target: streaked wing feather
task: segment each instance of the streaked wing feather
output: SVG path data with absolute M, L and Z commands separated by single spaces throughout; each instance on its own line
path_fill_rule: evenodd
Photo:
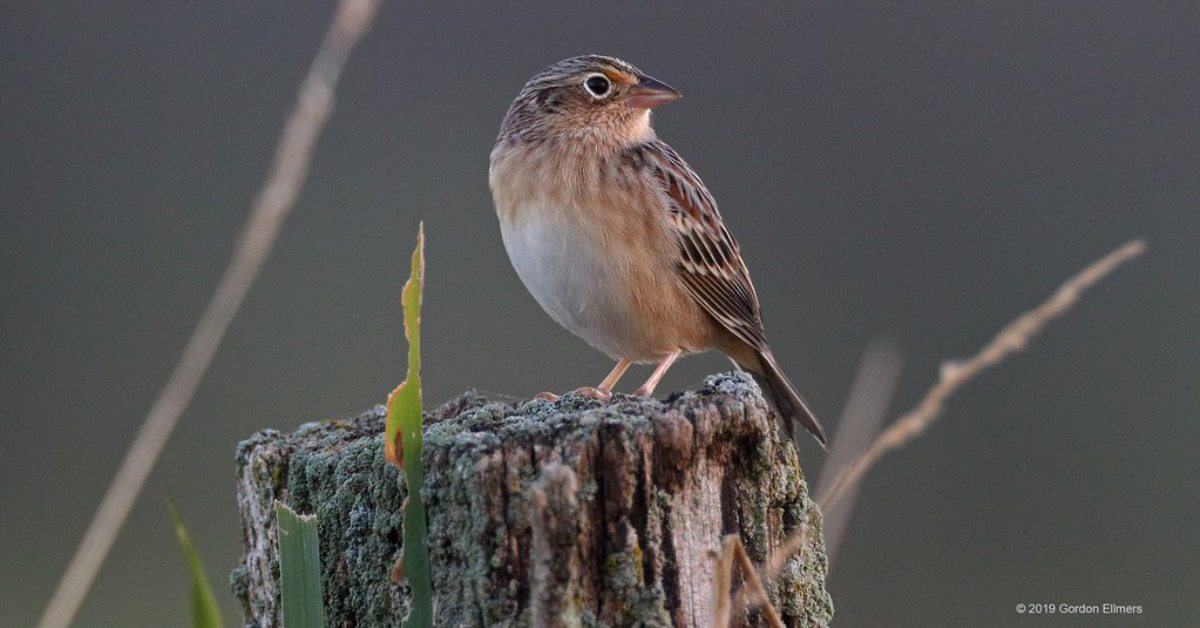
M 715 202 L 700 179 L 674 150 L 660 140 L 645 146 L 648 162 L 654 175 L 663 187 L 669 202 L 668 210 L 679 239 L 679 257 L 675 266 L 684 286 L 708 313 L 732 334 L 756 349 L 765 349 L 766 345 L 762 326 L 759 302 L 737 243 L 723 223 Z

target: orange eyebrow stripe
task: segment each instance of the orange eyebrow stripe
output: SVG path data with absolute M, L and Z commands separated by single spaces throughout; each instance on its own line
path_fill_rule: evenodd
M 638 81 L 637 76 L 609 67 L 602 68 L 602 73 L 615 83 L 625 85 L 635 85 Z

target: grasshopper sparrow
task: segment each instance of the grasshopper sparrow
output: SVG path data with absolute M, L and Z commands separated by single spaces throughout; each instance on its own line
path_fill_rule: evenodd
M 723 222 L 714 199 L 685 161 L 653 132 L 649 110 L 680 98 L 679 92 L 616 58 L 592 55 L 562 60 L 530 79 L 509 108 L 491 156 L 489 178 L 505 247 L 519 278 L 551 318 L 619 363 L 599 386 L 579 390 L 604 399 L 632 362 L 658 362 L 657 368 L 636 394 L 649 396 L 670 366 L 682 354 L 717 348 L 739 367 L 752 374 L 774 403 L 789 436 L 797 420 L 825 445 L 822 427 L 780 369 L 766 341 L 757 296 L 737 243 Z

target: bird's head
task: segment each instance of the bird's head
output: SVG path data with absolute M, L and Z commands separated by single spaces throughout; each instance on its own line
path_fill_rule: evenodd
M 538 73 L 528 81 L 508 111 L 500 135 L 500 140 L 590 142 L 600 146 L 618 147 L 654 137 L 649 125 L 649 110 L 681 98 L 680 93 L 666 84 L 646 75 L 633 66 L 616 58 L 598 55 L 586 55 L 563 60 Z

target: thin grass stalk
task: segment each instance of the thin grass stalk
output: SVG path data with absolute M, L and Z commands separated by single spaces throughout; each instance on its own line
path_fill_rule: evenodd
M 334 91 L 348 55 L 370 26 L 378 6 L 378 0 L 342 0 L 299 92 L 297 103 L 284 129 L 267 180 L 256 199 L 233 256 L 168 381 L 147 414 L 38 624 L 39 628 L 64 628 L 71 623 L 185 408 L 194 395 L 229 326 L 267 258 L 307 176 L 316 140 L 332 110 Z
M 899 350 L 891 343 L 882 339 L 874 339 L 865 349 L 858 369 L 820 474 L 815 493 L 818 503 L 824 502 L 823 497 L 831 489 L 838 474 L 867 449 L 882 425 L 898 382 L 903 360 Z M 822 527 L 826 555 L 830 566 L 834 563 L 840 542 L 853 510 L 856 488 L 852 490 L 839 508 L 822 510 Z
M 986 370 L 1026 347 L 1029 341 L 1044 329 L 1048 323 L 1068 312 L 1085 292 L 1119 267 L 1144 253 L 1146 246 L 1144 240 L 1138 239 L 1126 243 L 1088 266 L 1065 282 L 1042 304 L 1024 313 L 1004 328 L 976 354 L 967 360 L 943 365 L 937 382 L 917 405 L 876 438 L 868 450 L 838 476 L 820 506 L 823 510 L 834 508 L 874 465 L 882 456 L 922 435 L 939 416 L 946 400 L 962 386 Z M 769 581 L 775 577 L 790 558 L 810 542 L 811 526 L 805 523 L 771 555 L 762 570 L 763 579 Z M 747 604 L 751 609 L 758 601 L 750 600 Z M 738 601 L 746 597 L 744 592 L 739 592 Z

